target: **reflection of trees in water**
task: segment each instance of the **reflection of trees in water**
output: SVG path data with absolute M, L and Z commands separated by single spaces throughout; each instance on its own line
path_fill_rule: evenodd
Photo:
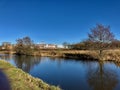
M 0 59 L 4 60 L 8 60 L 7 61 L 11 59 L 13 55 L 11 54 L 0 54 Z
M 37 57 L 31 56 L 22 55 L 18 56 L 17 55 L 13 57 L 13 59 L 17 67 L 22 69 L 23 70 L 27 72 L 30 72 L 30 69 L 35 65 L 39 64 L 41 60 L 41 57 Z
M 89 68 L 87 76 L 88 78 L 88 82 L 90 86 L 90 88 L 91 86 L 93 90 L 114 90 L 114 89 L 118 82 L 117 75 L 113 70 L 109 69 L 107 69 L 104 67 L 104 63 L 99 62 L 97 66 L 98 67 L 90 68 Z
M 120 68 L 120 62 L 114 62 L 115 65 Z

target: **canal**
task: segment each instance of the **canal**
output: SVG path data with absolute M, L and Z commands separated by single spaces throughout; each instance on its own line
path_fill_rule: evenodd
M 10 55 L 4 54 L 0 54 L 0 58 L 5 60 L 9 62 L 13 65 L 19 68 L 33 76 L 41 79 L 49 84 L 52 84 L 58 86 L 64 90 L 120 90 L 120 63 L 106 62 L 105 63 L 94 61 L 79 60 L 71 59 L 58 58 L 46 57 L 42 57 L 24 56 Z

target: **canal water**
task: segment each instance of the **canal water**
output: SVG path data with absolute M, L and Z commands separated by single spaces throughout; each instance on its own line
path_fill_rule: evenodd
M 23 70 L 33 76 L 41 79 L 49 84 L 56 85 L 63 89 L 64 90 L 120 90 L 120 63 L 107 62 L 103 63 L 95 61 L 76 60 L 74 59 L 55 58 L 47 57 L 42 57 L 24 56 L 18 56 L 14 55 L 0 54 L 0 58 L 3 59 L 4 59 L 9 62 L 13 65 Z

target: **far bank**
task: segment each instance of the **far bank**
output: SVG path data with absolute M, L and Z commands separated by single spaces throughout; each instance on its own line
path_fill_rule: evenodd
M 78 59 L 83 60 L 95 60 L 99 61 L 99 57 L 100 59 L 98 52 L 100 51 L 94 50 L 77 50 L 63 49 L 42 49 L 38 51 L 35 51 L 31 54 L 28 55 L 37 56 L 42 56 L 47 57 L 45 56 L 50 57 L 55 57 L 68 58 L 72 58 L 76 59 L 80 60 Z M 115 49 L 111 50 L 104 50 L 102 56 L 102 61 L 109 61 L 120 62 L 120 50 L 118 49 Z M 14 51 L 0 51 L 0 54 L 16 54 L 16 52 Z

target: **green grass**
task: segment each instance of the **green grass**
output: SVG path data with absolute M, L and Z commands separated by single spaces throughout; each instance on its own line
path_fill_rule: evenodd
M 12 90 L 62 90 L 60 88 L 55 86 L 49 85 L 44 82 L 41 80 L 37 78 L 35 78 L 24 72 L 20 69 L 17 68 L 13 66 L 9 63 L 3 60 L 0 60 L 0 69 L 2 69 L 5 74 L 6 74 L 9 79 Z

